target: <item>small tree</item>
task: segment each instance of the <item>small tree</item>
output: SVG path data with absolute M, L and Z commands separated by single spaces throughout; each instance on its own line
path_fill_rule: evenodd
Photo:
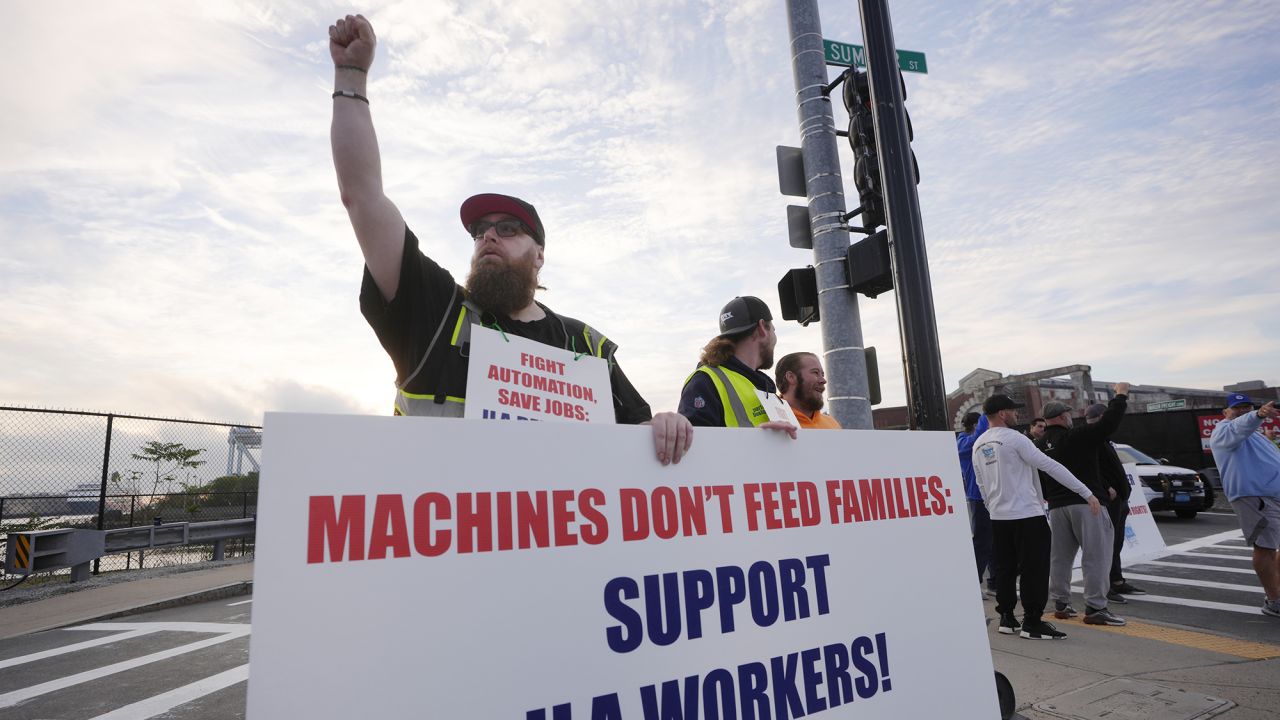
M 146 444 L 140 453 L 131 454 L 132 458 L 151 464 L 147 471 L 130 471 L 131 479 L 136 481 L 144 477 L 152 482 L 148 504 L 152 503 L 162 483 L 169 489 L 178 479 L 181 472 L 202 466 L 206 461 L 196 459 L 205 449 L 190 449 L 179 443 L 164 443 L 157 441 L 151 441 Z

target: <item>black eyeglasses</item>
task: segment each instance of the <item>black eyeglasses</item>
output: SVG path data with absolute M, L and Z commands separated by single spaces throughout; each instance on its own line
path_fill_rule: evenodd
M 482 239 L 488 229 L 492 228 L 496 229 L 498 235 L 505 238 L 512 237 L 522 233 L 533 236 L 523 223 L 517 220 L 500 220 L 495 222 L 479 221 L 472 226 L 471 235 L 476 242 Z

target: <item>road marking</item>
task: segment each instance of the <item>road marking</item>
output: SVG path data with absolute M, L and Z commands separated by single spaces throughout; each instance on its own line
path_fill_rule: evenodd
M 1198 564 L 1163 561 L 1149 561 L 1145 563 L 1140 563 L 1139 566 L 1144 565 L 1204 570 L 1239 573 L 1253 575 L 1255 574 L 1253 570 L 1248 568 L 1240 568 Z
M 1251 547 L 1229 545 L 1218 544 L 1220 545 L 1206 546 L 1204 549 L 1216 551 L 1223 551 L 1231 553 L 1239 553 L 1239 556 L 1244 557 L 1249 555 L 1252 551 Z
M 1263 593 L 1260 585 L 1241 585 L 1193 579 L 1175 578 L 1155 575 L 1139 574 L 1132 574 L 1125 572 L 1126 579 L 1136 579 L 1167 584 L 1210 588 L 1258 593 Z M 1135 596 L 1140 598 L 1146 596 Z
M 250 600 L 246 600 L 237 602 L 230 603 L 227 605 L 228 607 L 237 606 L 253 602 L 251 598 Z
M 0 695 L 0 708 L 6 708 L 47 693 L 53 692 L 145 665 L 199 650 L 242 637 L 250 634 L 250 626 L 242 624 L 236 625 L 208 623 L 96 623 L 91 625 L 81 626 L 77 629 L 106 629 L 121 628 L 138 629 L 145 626 L 158 626 L 163 630 L 167 626 L 179 626 L 190 625 L 209 626 L 214 625 L 237 628 L 211 638 L 98 668 L 42 683 Z M 210 632 L 205 629 L 195 632 Z
M 167 712 L 181 705 L 247 680 L 250 667 L 246 664 L 187 685 L 117 709 L 102 715 L 97 716 L 91 720 L 145 720 Z
M 1077 624 L 1092 630 L 1099 630 L 1128 636 L 1148 639 L 1254 660 L 1262 660 L 1280 657 L 1280 646 L 1270 645 L 1209 634 L 1173 628 L 1136 621 L 1130 621 L 1124 626 L 1085 625 L 1082 620 L 1083 615 L 1061 623 L 1066 624 Z M 1254 608 L 1253 612 L 1260 613 L 1260 608 Z
M 1238 529 L 1234 530 L 1228 531 L 1195 539 L 1175 545 L 1167 547 L 1166 555 L 1171 554 L 1178 553 L 1210 546 L 1225 540 L 1242 538 L 1244 534 Z
M 61 647 L 4 660 L 0 660 L 0 669 L 27 663 L 112 643 L 126 640 L 156 632 L 155 630 L 133 630 L 130 631 L 72 644 Z
M 1188 552 L 1177 554 L 1195 558 L 1205 558 L 1231 560 L 1248 561 L 1252 558 L 1246 555 L 1227 555 L 1208 553 Z
M 1128 603 L 1143 602 L 1151 602 L 1155 603 L 1224 611 L 1245 614 L 1261 614 L 1261 604 L 1251 606 L 1211 601 L 1148 594 L 1140 596 L 1127 595 Z M 1073 585 L 1072 589 L 1078 592 L 1083 592 L 1083 586 Z

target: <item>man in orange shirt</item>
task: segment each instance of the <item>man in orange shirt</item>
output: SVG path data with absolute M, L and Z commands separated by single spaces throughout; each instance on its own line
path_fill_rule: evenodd
M 835 419 L 821 411 L 826 383 L 824 371 L 817 356 L 808 352 L 799 352 L 786 355 L 779 360 L 776 367 L 776 382 L 779 394 L 789 404 L 802 429 L 842 429 Z

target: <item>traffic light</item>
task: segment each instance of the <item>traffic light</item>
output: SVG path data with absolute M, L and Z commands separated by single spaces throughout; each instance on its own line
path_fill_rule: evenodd
M 883 188 L 879 169 L 868 79 L 865 72 L 849 69 L 843 84 L 843 100 L 849 116 L 848 138 L 854 154 L 854 182 L 858 192 L 862 227 L 871 230 L 884 224 L 884 209 Z
M 782 318 L 786 320 L 796 320 L 803 326 L 820 320 L 816 272 L 812 266 L 789 270 L 778 283 L 779 298 Z
M 852 290 L 872 298 L 894 287 L 887 231 L 880 231 L 853 244 L 848 248 L 846 267 L 849 285 Z
M 848 138 L 854 153 L 854 183 L 858 190 L 860 207 L 849 216 L 861 213 L 861 227 L 869 231 L 885 224 L 883 186 L 879 165 L 878 149 L 872 112 L 868 77 L 865 71 L 858 71 L 850 68 L 843 83 L 843 100 L 849 116 Z M 916 185 L 920 178 L 918 165 L 913 151 L 909 149 Z M 908 142 L 913 141 L 913 130 L 909 114 L 904 109 L 907 127 Z M 899 69 L 899 76 L 904 102 L 906 97 L 906 84 Z

